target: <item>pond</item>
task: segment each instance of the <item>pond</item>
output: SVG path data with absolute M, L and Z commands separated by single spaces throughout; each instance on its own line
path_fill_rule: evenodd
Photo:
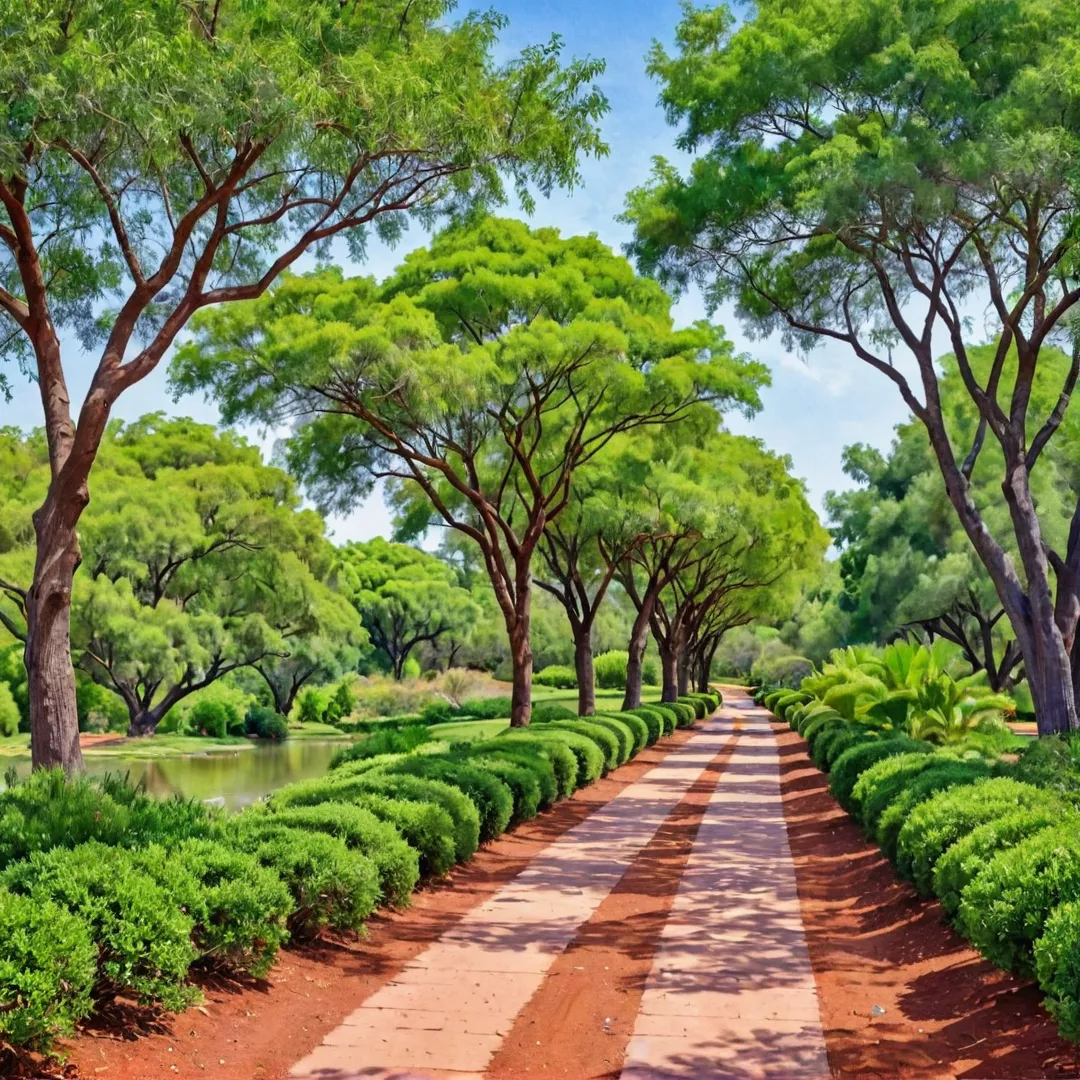
M 232 751 L 219 749 L 208 753 L 151 759 L 136 757 L 127 758 L 120 754 L 86 754 L 86 773 L 91 776 L 128 773 L 132 782 L 143 782 L 150 794 L 161 797 L 176 795 L 217 803 L 231 809 L 245 805 L 290 782 L 324 775 L 333 754 L 345 744 L 340 740 L 303 738 L 276 743 L 258 743 Z M 6 759 L 2 765 L 14 764 L 20 775 L 29 771 L 29 758 Z

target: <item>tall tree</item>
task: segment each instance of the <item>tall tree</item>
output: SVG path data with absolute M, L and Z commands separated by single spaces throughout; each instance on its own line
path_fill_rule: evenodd
M 678 285 L 698 278 L 714 303 L 732 299 L 756 329 L 782 331 L 789 344 L 841 343 L 893 382 L 928 436 L 954 512 L 993 584 L 1021 649 L 1042 733 L 1076 727 L 1080 661 L 1074 646 L 1080 609 L 1080 502 L 1071 507 L 1074 526 L 1059 547 L 1052 542 L 1031 490 L 1032 474 L 1059 433 L 1080 372 L 1080 347 L 1074 346 L 1044 409 L 1033 398 L 1035 378 L 1054 342 L 1068 345 L 1070 319 L 1080 299 L 1077 158 L 1080 140 L 1080 7 L 1032 0 L 1000 5 L 971 2 L 930 5 L 904 0 L 886 9 L 871 0 L 825 5 L 812 0 L 763 0 L 742 20 L 728 7 L 688 11 L 678 29 L 675 56 L 656 46 L 650 62 L 671 121 L 682 125 L 681 148 L 702 150 L 685 177 L 661 161 L 651 183 L 629 196 L 639 265 Z M 950 438 L 935 360 L 945 341 L 979 419 L 969 442 Z M 1009 537 L 995 536 L 972 493 L 971 473 L 989 442 L 999 450 L 998 480 L 1009 514 Z M 992 355 L 982 364 L 968 342 L 968 305 L 987 299 Z
M 376 538 L 367 542 L 350 544 L 341 549 L 334 574 L 335 584 L 356 608 L 375 648 L 383 654 L 396 680 L 402 679 L 404 665 L 415 648 L 425 644 L 435 648 L 445 636 L 464 636 L 479 617 L 479 610 L 467 590 L 458 585 L 453 569 L 437 557 L 407 545 Z
M 0 127 L 0 339 L 40 386 L 52 476 L 35 518 L 36 568 L 26 604 L 33 764 L 81 766 L 68 627 L 72 582 L 81 558 L 77 526 L 90 497 L 90 473 L 118 396 L 150 375 L 196 310 L 258 296 L 306 251 L 347 232 L 353 253 L 362 255 L 367 225 L 393 239 L 407 211 L 423 215 L 502 201 L 501 175 L 509 175 L 528 204 L 530 186 L 544 191 L 576 181 L 579 154 L 603 151 L 594 127 L 606 104 L 591 82 L 603 66 L 593 60 L 561 66 L 557 39 L 500 66 L 491 57 L 502 19 L 491 13 L 449 23 L 453 0 L 283 0 L 270 4 L 225 0 L 30 0 L 2 5 L 0 75 L 5 120 Z M 69 388 L 70 364 L 60 334 L 66 325 L 99 357 L 76 417 Z
M 77 662 L 100 685 L 115 693 L 127 707 L 131 735 L 151 734 L 170 709 L 193 692 L 242 667 L 259 666 L 266 676 L 298 653 L 310 651 L 308 639 L 332 633 L 341 648 L 361 646 L 365 635 L 353 608 L 321 582 L 331 560 L 319 515 L 299 508 L 292 480 L 279 470 L 262 465 L 258 450 L 233 436 L 187 420 L 169 421 L 156 414 L 129 426 L 111 423 L 102 443 L 97 498 L 82 519 L 81 538 L 87 560 L 74 581 L 73 645 Z M 46 443 L 35 435 L 23 443 L 37 458 L 26 485 L 38 491 L 49 482 Z M 4 504 L 14 519 L 16 508 L 28 523 L 33 500 Z M 32 573 L 32 556 L 21 561 L 26 574 Z M 27 548 L 32 545 L 32 531 L 22 528 Z
M 477 543 L 507 629 L 513 663 L 513 725 L 529 723 L 532 664 L 530 637 L 533 557 L 545 528 L 566 509 L 575 473 L 622 432 L 676 422 L 701 409 L 713 417 L 715 404 L 754 408 L 765 368 L 737 356 L 718 330 L 704 322 L 675 330 L 666 293 L 593 237 L 562 239 L 555 229 L 531 230 L 520 222 L 489 219 L 441 233 L 428 248 L 412 253 L 384 286 L 331 271 L 285 280 L 257 303 L 204 313 L 195 323 L 195 338 L 178 352 L 173 379 L 180 390 L 210 387 L 228 418 L 317 417 L 291 441 L 290 462 L 322 505 L 349 506 L 380 477 L 426 500 L 435 519 Z

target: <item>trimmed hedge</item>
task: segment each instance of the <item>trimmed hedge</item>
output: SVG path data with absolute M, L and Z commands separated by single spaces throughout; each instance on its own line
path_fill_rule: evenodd
M 535 773 L 524 765 L 496 756 L 469 758 L 473 766 L 491 773 L 510 790 L 513 800 L 513 822 L 518 822 L 534 818 L 539 811 L 541 799 L 540 783 Z
M 945 851 L 935 865 L 933 887 L 945 910 L 951 917 L 959 910 L 963 891 L 986 866 L 993 857 L 1045 829 L 1059 826 L 1066 816 L 1059 806 L 1019 810 L 998 819 L 980 825 Z
M 630 732 L 632 739 L 630 755 L 632 758 L 649 744 L 649 728 L 646 722 L 640 717 L 632 713 L 598 713 L 591 719 L 598 720 L 612 720 L 622 725 Z
M 554 725 L 543 724 L 529 730 L 534 738 L 557 745 L 562 745 L 571 751 L 576 761 L 576 773 L 573 790 L 591 784 L 603 774 L 605 762 L 604 753 L 593 739 L 574 731 L 563 729 Z
M 1074 1042 L 1080 1042 L 1080 902 L 1072 900 L 1058 906 L 1048 918 L 1042 935 L 1035 943 L 1035 964 L 1038 983 L 1047 996 L 1044 1004 L 1058 1023 L 1061 1035 Z
M 893 802 L 902 795 L 915 777 L 935 763 L 937 759 L 931 747 L 927 746 L 923 749 L 881 759 L 863 772 L 856 783 L 852 793 L 852 800 L 857 808 L 857 817 L 869 837 L 874 838 L 882 815 Z
M 621 764 L 619 742 L 615 735 L 601 725 L 582 719 L 580 720 L 547 722 L 542 725 L 544 730 L 553 730 L 576 733 L 589 739 L 599 748 L 603 756 L 603 772 L 607 773 Z
M 564 742 L 543 738 L 531 732 L 531 729 L 517 729 L 502 733 L 487 743 L 474 744 L 474 753 L 484 752 L 488 745 L 500 752 L 507 750 L 536 754 L 544 758 L 551 764 L 557 785 L 559 798 L 569 797 L 577 789 L 578 763 L 575 754 Z
M 663 724 L 663 735 L 671 735 L 679 724 L 679 713 L 668 703 L 655 702 L 646 707 L 649 708 L 660 717 Z
M 629 711 L 629 715 L 637 716 L 647 725 L 649 736 L 647 745 L 652 745 L 665 734 L 666 723 L 663 714 L 646 705 Z
M 874 764 L 887 757 L 923 750 L 928 745 L 906 737 L 900 736 L 887 739 L 881 739 L 848 748 L 835 760 L 829 773 L 829 791 L 843 808 L 857 817 L 858 809 L 852 798 L 854 788 L 861 774 Z
M 960 788 L 953 788 L 935 795 L 913 809 L 897 836 L 897 868 L 900 874 L 912 881 L 922 895 L 931 895 L 934 866 L 947 849 L 977 826 L 1002 817 L 1012 811 L 1052 805 L 1055 801 L 1052 796 L 1036 788 L 1005 777 L 998 777 Z
M 987 959 L 1001 967 L 1026 975 L 1035 974 L 1034 946 L 1055 907 L 1080 895 L 1080 837 L 1071 823 L 1043 830 L 993 857 L 963 892 L 958 915 L 959 926 L 972 943 Z
M 481 765 L 488 760 L 505 761 L 526 769 L 536 780 L 539 790 L 539 809 L 545 809 L 560 798 L 559 783 L 554 765 L 550 758 L 538 744 L 532 747 L 512 743 L 505 736 L 494 740 L 481 741 L 454 748 L 456 753 Z M 572 754 L 568 754 L 568 771 L 577 771 Z
M 629 727 L 624 722 L 602 714 L 585 717 L 590 724 L 601 726 L 614 736 L 618 744 L 618 752 L 617 765 L 623 764 L 637 753 L 636 739 Z

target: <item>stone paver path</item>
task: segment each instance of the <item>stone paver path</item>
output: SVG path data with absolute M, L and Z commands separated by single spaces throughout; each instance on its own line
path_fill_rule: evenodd
M 294 1080 L 400 1080 L 481 1077 L 518 1014 L 541 985 L 549 968 L 716 756 L 735 739 L 734 752 L 709 803 L 661 940 L 623 1070 L 625 1080 L 783 1077 L 798 1080 L 829 1077 L 812 974 L 804 940 L 780 798 L 776 746 L 764 714 L 743 696 L 726 705 L 700 732 L 603 807 L 549 846 L 512 882 L 470 913 L 371 997 L 291 1071 Z

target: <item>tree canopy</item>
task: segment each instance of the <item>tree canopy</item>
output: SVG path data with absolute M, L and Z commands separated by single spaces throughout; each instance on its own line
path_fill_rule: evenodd
M 886 9 L 871 0 L 824 6 L 812 0 L 762 0 L 743 21 L 728 7 L 685 11 L 674 55 L 657 46 L 649 62 L 682 149 L 698 153 L 685 175 L 661 160 L 650 183 L 629 195 L 627 215 L 636 226 L 632 249 L 641 267 L 677 286 L 700 280 L 713 304 L 731 300 L 757 331 L 779 331 L 793 347 L 838 342 L 891 380 L 927 433 L 952 509 L 993 583 L 1021 649 L 1044 732 L 1078 724 L 1070 656 L 1080 613 L 1080 528 L 1058 546 L 1033 500 L 1031 474 L 1061 427 L 1080 371 L 1080 347 L 1069 346 L 1070 322 L 1080 298 L 1077 151 L 1080 147 L 1080 12 L 1075 5 L 1023 0 L 1007 5 L 968 3 L 927 6 L 905 0 Z M 972 471 L 989 442 L 1000 450 L 998 480 L 1009 511 L 1011 543 L 995 536 L 973 494 Z M 977 418 L 969 440 L 951 434 L 935 363 L 945 341 Z M 991 352 L 985 363 L 971 346 L 967 306 L 986 296 Z M 1034 394 L 1036 375 L 1054 342 L 1073 348 L 1046 399 Z

